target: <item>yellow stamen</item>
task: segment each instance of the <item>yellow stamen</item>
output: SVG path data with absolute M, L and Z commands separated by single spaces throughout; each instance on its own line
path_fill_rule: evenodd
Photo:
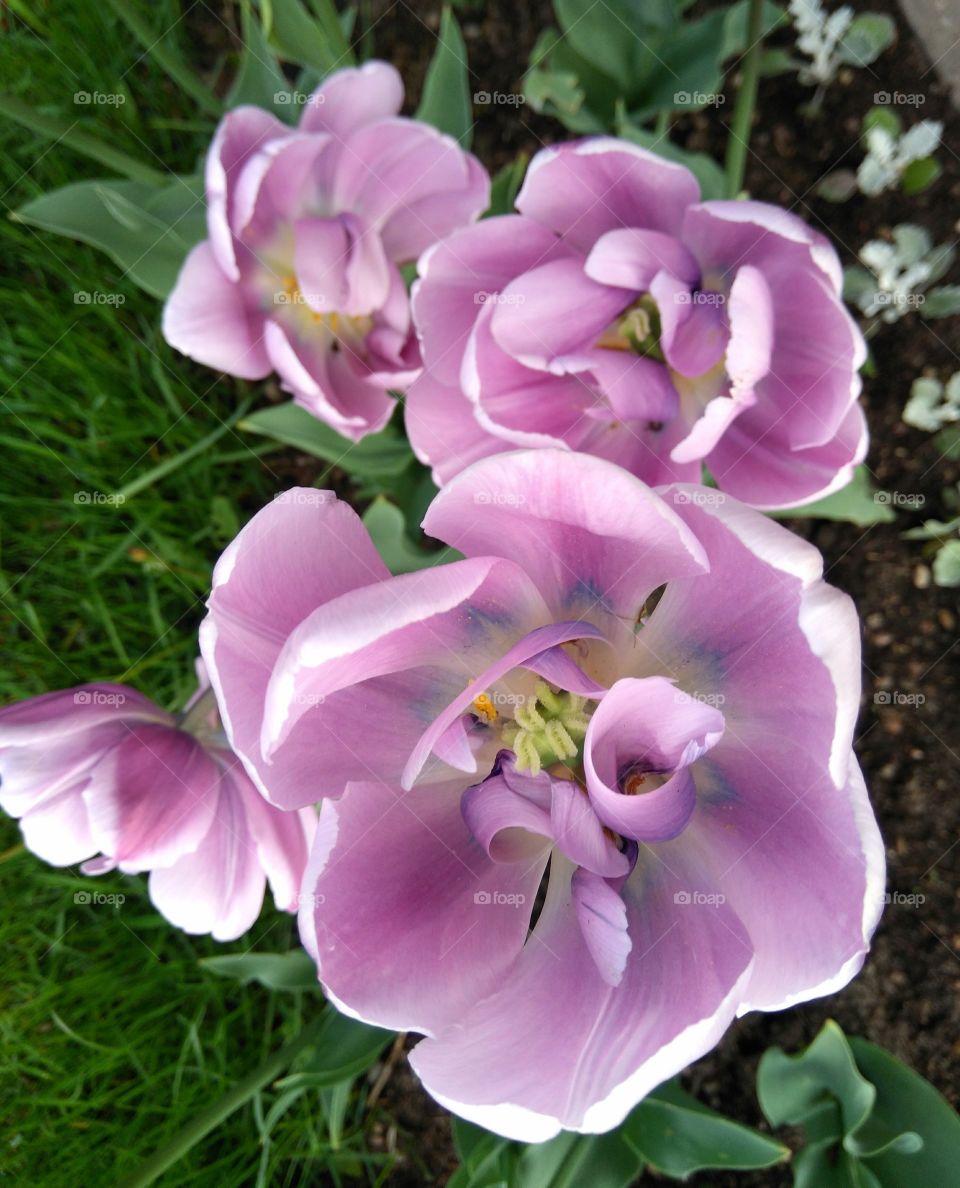
M 492 725 L 498 719 L 498 712 L 487 692 L 482 692 L 473 701 L 473 710 L 480 719 L 488 725 Z

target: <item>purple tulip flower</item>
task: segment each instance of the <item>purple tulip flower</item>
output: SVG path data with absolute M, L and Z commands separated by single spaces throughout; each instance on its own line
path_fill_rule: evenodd
M 712 1048 L 738 1013 L 780 1008 L 842 988 L 861 966 L 881 910 L 884 851 L 851 745 L 860 692 L 858 622 L 850 599 L 824 583 L 818 551 L 785 529 L 715 490 L 680 484 L 655 492 L 620 468 L 588 455 L 545 449 L 483 459 L 450 483 L 434 500 L 423 527 L 466 559 L 390 578 L 357 514 L 327 491 L 291 490 L 253 518 L 218 563 L 201 643 L 233 746 L 272 803 L 291 810 L 326 796 L 304 886 L 314 899 L 300 911 L 301 934 L 328 993 L 346 1012 L 381 1026 L 424 1033 L 411 1058 L 428 1091 L 450 1109 L 505 1136 L 544 1141 L 562 1128 L 596 1133 L 615 1126 L 642 1096 Z
M 260 912 L 268 878 L 278 907 L 293 912 L 299 905 L 300 884 L 317 819 L 313 808 L 286 814 L 266 805 L 223 737 L 212 693 L 201 688 L 180 720 L 129 687 L 112 684 L 92 684 L 35 697 L 0 710 L 0 808 L 19 819 L 26 847 L 55 866 L 82 864 L 85 874 L 99 874 L 117 868 L 129 874 L 148 870 L 150 900 L 167 919 L 188 933 L 211 933 L 216 940 L 235 940 L 252 926 Z
M 299 404 L 354 441 L 385 426 L 395 404 L 387 390 L 405 387 L 421 367 L 406 288 L 398 265 L 412 260 L 443 236 L 475 219 L 488 205 L 490 183 L 480 164 L 449 138 L 424 123 L 397 117 L 403 98 L 402 80 L 391 65 L 376 62 L 332 74 L 306 101 L 296 130 L 257 107 L 240 107 L 227 114 L 218 127 L 205 164 L 209 238 L 191 251 L 164 310 L 163 333 L 169 343 L 195 360 L 241 378 L 257 380 L 275 371 Z
M 514 448 L 567 447 L 613 460 L 649 483 L 699 482 L 704 463 L 721 488 L 748 504 L 766 509 L 803 504 L 845 486 L 866 451 L 867 435 L 858 397 L 865 342 L 841 300 L 842 273 L 836 253 L 824 237 L 781 208 L 752 201 L 699 201 L 699 185 L 688 170 L 623 141 L 600 137 L 544 150 L 535 156 L 517 200 L 518 212 L 460 230 L 423 256 L 412 302 L 425 368 L 409 392 L 405 416 L 411 443 L 440 486 L 477 458 Z

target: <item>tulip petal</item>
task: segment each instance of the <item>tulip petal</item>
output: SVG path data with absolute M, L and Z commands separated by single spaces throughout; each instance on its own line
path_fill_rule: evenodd
M 699 200 L 699 186 L 690 171 L 640 147 L 615 138 L 597 137 L 540 151 L 532 160 L 516 202 L 517 210 L 563 236 L 565 240 L 587 253 L 602 234 L 616 229 L 642 227 L 676 236 L 680 228 L 686 208 Z
M 780 1009 L 841 990 L 861 968 L 884 904 L 885 852 L 856 758 L 850 754 L 848 776 L 839 788 L 809 756 L 804 745 L 788 737 L 763 738 L 752 733 L 744 739 L 728 737 L 703 761 L 704 783 L 699 811 L 683 839 L 696 847 L 704 867 L 746 928 L 756 953 L 756 963 L 739 1011 Z
M 172 865 L 150 872 L 149 893 L 154 906 L 173 924 L 191 934 L 209 933 L 218 941 L 236 940 L 253 926 L 261 910 L 266 879 L 257 857 L 257 847 L 249 831 L 243 795 L 230 775 L 224 771 L 216 801 L 216 813 L 207 832 L 195 850 L 184 855 Z
M 167 342 L 183 354 L 207 366 L 250 380 L 262 379 L 273 370 L 264 341 L 263 317 L 247 301 L 241 287 L 226 276 L 215 258 L 209 239 L 195 246 L 186 258 L 174 288 L 163 308 L 162 333 Z
M 330 74 L 306 101 L 300 123 L 300 129 L 309 133 L 327 132 L 339 139 L 344 139 L 361 127 L 398 115 L 403 102 L 404 86 L 398 71 L 387 62 L 371 61 L 358 68 L 345 68 Z
M 494 863 L 472 836 L 460 813 L 460 784 L 433 785 L 403 794 L 382 784 L 350 784 L 341 800 L 324 803 L 310 865 L 304 880 L 304 904 L 300 915 L 301 937 L 318 963 L 320 978 L 329 994 L 356 1016 L 386 1028 L 414 1028 L 428 1034 L 458 1019 L 477 997 L 495 989 L 523 944 L 546 856 L 516 863 Z
M 119 867 L 127 873 L 171 865 L 185 853 L 195 850 L 208 831 L 217 810 L 221 773 L 215 761 L 194 737 L 162 726 L 149 724 L 136 726 L 98 762 L 82 795 L 89 814 L 91 832 L 99 849 L 116 860 Z
M 246 525 L 224 552 L 214 571 L 208 614 L 200 629 L 201 649 L 216 693 L 226 735 L 262 794 L 285 808 L 302 807 L 318 800 L 317 772 L 309 749 L 287 748 L 283 756 L 276 756 L 268 772 L 259 748 L 264 699 L 271 674 L 288 634 L 319 605 L 343 593 L 390 576 L 354 509 L 330 492 L 295 488 L 276 497 Z M 268 774 L 282 791 L 277 801 L 266 783 Z
M 579 608 L 635 619 L 648 593 L 671 578 L 703 572 L 705 557 L 695 538 L 662 501 L 640 481 L 598 459 L 554 450 L 542 450 L 483 459 L 446 486 L 434 500 L 423 522 L 424 531 L 470 556 L 503 555 L 522 557 L 525 568 L 560 618 Z
M 645 1094 L 712 1048 L 731 1021 L 753 961 L 749 943 L 734 914 L 723 904 L 696 890 L 703 884 L 683 866 L 676 842 L 668 845 L 664 865 L 651 858 L 623 887 L 631 949 L 619 986 L 605 982 L 591 956 L 572 905 L 572 866 L 554 858 L 546 902 L 533 934 L 499 989 L 483 998 L 454 1025 L 419 1044 L 410 1060 L 430 1094 L 460 1115 L 511 1139 L 542 1142 L 565 1128 L 591 1133 L 613 1129 Z
M 605 879 L 581 867 L 573 875 L 571 883 L 571 896 L 576 915 L 586 946 L 603 981 L 612 986 L 618 986 L 622 980 L 632 945 L 628 930 L 627 910 L 624 901 Z
M 697 261 L 678 238 L 658 231 L 629 227 L 606 232 L 591 246 L 584 268 L 586 275 L 601 284 L 631 289 L 639 293 L 647 291 L 654 277 L 661 271 L 668 272 L 689 287 L 695 286 L 701 276 Z
M 716 744 L 723 732 L 723 716 L 715 708 L 695 700 L 660 676 L 642 680 L 624 679 L 616 682 L 600 703 L 589 724 L 584 745 L 584 766 L 590 798 L 600 820 L 621 835 L 648 842 L 665 841 L 677 836 L 687 826 L 696 806 L 696 789 L 691 774 L 686 769 Z M 671 776 L 658 787 L 628 795 L 625 783 L 632 773 L 642 790 L 645 772 Z

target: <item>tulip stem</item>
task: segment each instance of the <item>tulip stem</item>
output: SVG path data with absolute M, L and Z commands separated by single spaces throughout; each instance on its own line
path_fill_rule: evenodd
M 763 36 L 763 0 L 750 0 L 747 26 L 746 43 L 747 47 L 742 58 L 741 79 L 728 138 L 725 167 L 727 197 L 736 198 L 742 189 L 751 128 L 757 97 L 761 51 Z
M 212 686 L 206 689 L 190 706 L 181 713 L 178 723 L 178 728 L 189 733 L 196 734 L 202 730 L 210 713 L 217 708 L 216 694 Z
M 121 1182 L 121 1188 L 147 1188 L 208 1134 L 288 1068 L 296 1056 L 315 1040 L 326 1018 L 323 1012 L 305 1026 L 295 1039 L 274 1053 L 211 1106 L 197 1114 L 190 1123 L 140 1166 L 138 1170 Z

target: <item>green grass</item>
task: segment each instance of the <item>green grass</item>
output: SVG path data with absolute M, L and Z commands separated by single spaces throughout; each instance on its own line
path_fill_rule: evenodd
M 7 214 L 42 191 L 106 171 L 7 122 L 0 131 L 0 254 L 6 265 L 0 287 L 0 699 L 3 703 L 75 683 L 108 679 L 129 682 L 170 708 L 178 708 L 192 689 L 196 631 L 212 565 L 235 530 L 283 485 L 261 440 L 243 439 L 228 425 L 252 390 L 188 363 L 164 345 L 158 330 L 160 308 L 92 249 L 12 223 Z M 201 970 L 197 959 L 218 952 L 285 948 L 295 943 L 294 921 L 268 906 L 249 937 L 227 947 L 181 935 L 151 909 L 142 877 L 83 880 L 76 870 L 51 870 L 19 846 L 16 823 L 0 820 L 2 982 L 0 990 L 0 1175 L 12 1182 L 48 1185 L 114 1183 L 296 1032 L 302 1017 L 319 1009 L 320 1000 L 237 985 Z M 128 102 L 81 113 L 115 147 L 173 169 L 192 170 L 212 124 L 182 97 L 103 5 L 16 5 L 43 33 L 19 23 L 0 40 L 0 76 L 11 93 L 46 114 L 75 118 L 74 91 L 125 93 Z M 363 1096 L 355 1092 L 335 1148 L 317 1092 L 302 1096 L 278 1119 L 265 1145 L 257 1129 L 275 1096 L 271 1090 L 235 1114 L 162 1179 L 163 1184 L 216 1185 L 376 1182 L 385 1157 L 365 1156 Z M 77 905 L 73 894 L 90 887 L 127 896 L 122 906 Z M 75 305 L 77 290 L 122 295 L 121 305 Z M 171 24 L 177 7 L 161 2 L 148 10 L 156 24 Z M 148 482 L 210 436 L 213 444 Z M 120 504 L 115 496 L 133 483 L 141 489 Z

